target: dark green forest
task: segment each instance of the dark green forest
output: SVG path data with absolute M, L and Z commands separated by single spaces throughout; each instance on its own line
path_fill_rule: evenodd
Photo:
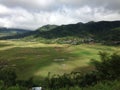
M 58 26 L 56 25 L 48 25 L 41 27 L 34 31 L 28 32 L 23 34 L 13 35 L 2 37 L 0 39 L 18 39 L 25 38 L 27 40 L 31 39 L 39 41 L 43 39 L 47 42 L 48 41 L 49 43 L 53 42 L 62 43 L 77 44 L 84 43 L 97 42 L 105 44 L 113 44 L 115 45 L 120 44 L 120 21 L 98 21 L 100 22 L 95 22 L 81 23 L 65 25 Z

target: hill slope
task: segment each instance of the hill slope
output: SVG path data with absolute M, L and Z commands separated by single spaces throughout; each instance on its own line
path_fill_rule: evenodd
M 120 32 L 119 28 L 120 26 L 120 21 L 102 21 L 98 22 L 95 22 L 81 23 L 65 25 L 58 26 L 54 25 L 47 25 L 40 28 L 35 31 L 27 33 L 26 34 L 12 37 L 4 37 L 4 39 L 8 39 L 17 38 L 15 37 L 20 38 L 25 38 L 29 40 L 29 39 L 32 40 L 30 39 L 38 40 L 38 41 L 42 39 L 47 40 L 49 40 L 53 42 L 68 43 L 72 43 L 76 42 L 74 43 L 90 42 L 92 41 L 97 42 L 117 42 L 115 41 L 119 42 L 120 40 L 120 35 L 118 35 Z M 113 39 L 111 39 L 111 37 L 116 37 Z

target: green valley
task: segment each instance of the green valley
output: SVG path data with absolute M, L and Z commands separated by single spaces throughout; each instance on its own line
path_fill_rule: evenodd
M 90 65 L 90 60 L 93 59 L 99 59 L 98 52 L 100 51 L 104 51 L 112 53 L 113 52 L 118 52 L 120 51 L 120 47 L 118 45 L 117 47 L 113 46 L 107 46 L 99 44 L 83 44 L 79 45 L 59 44 L 45 44 L 37 42 L 33 42 L 15 41 L 0 41 L 0 61 L 6 60 L 7 61 L 9 65 L 14 66 L 17 70 L 17 75 L 18 75 L 20 79 L 27 79 L 31 77 L 45 77 L 49 74 L 47 73 L 50 72 L 53 74 L 61 74 L 68 73 L 72 71 L 88 71 L 94 69 L 94 67 Z
M 4 30 L 0 29 L 0 90 L 27 90 L 35 86 L 41 86 L 47 90 L 97 90 L 101 88 L 101 90 L 111 90 L 115 89 L 120 88 L 119 84 L 120 80 L 120 69 L 119 71 L 120 61 L 120 21 L 100 21 L 98 22 L 94 22 L 82 23 L 63 25 L 60 26 L 56 25 L 46 25 L 39 28 L 33 31 L 29 31 L 17 29 L 6 29 Z

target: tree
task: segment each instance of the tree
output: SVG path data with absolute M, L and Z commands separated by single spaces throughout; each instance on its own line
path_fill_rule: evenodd
M 111 55 L 105 52 L 100 52 L 99 55 L 100 53 L 101 60 L 100 61 L 96 60 L 94 60 L 92 61 L 95 66 L 95 67 L 101 78 L 102 79 L 110 79 L 108 80 L 120 78 L 120 55 L 116 53 L 114 53 Z
M 0 80 L 2 80 L 3 81 L 5 86 L 7 86 L 14 85 L 16 82 L 17 74 L 16 76 L 15 68 L 11 65 L 9 64 L 7 60 L 2 60 L 4 61 L 0 61 Z

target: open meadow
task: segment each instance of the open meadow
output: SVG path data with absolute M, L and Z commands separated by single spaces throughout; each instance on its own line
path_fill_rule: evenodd
M 48 75 L 48 72 L 50 72 L 53 74 L 59 74 L 68 73 L 72 71 L 77 71 L 86 72 L 91 70 L 94 69 L 90 62 L 91 59 L 98 59 L 99 61 L 99 54 L 98 56 L 99 51 L 103 51 L 111 53 L 114 52 L 118 52 L 120 51 L 120 47 L 118 46 L 107 46 L 99 44 L 85 44 L 77 45 L 59 44 L 45 44 L 37 42 L 33 42 L 15 41 L 7 41 L 1 40 L 0 43 L 0 61 L 4 61 L 8 62 L 8 65 L 15 68 L 19 79 L 27 79 L 31 77 L 35 77 L 39 78 L 40 77 L 44 77 Z

